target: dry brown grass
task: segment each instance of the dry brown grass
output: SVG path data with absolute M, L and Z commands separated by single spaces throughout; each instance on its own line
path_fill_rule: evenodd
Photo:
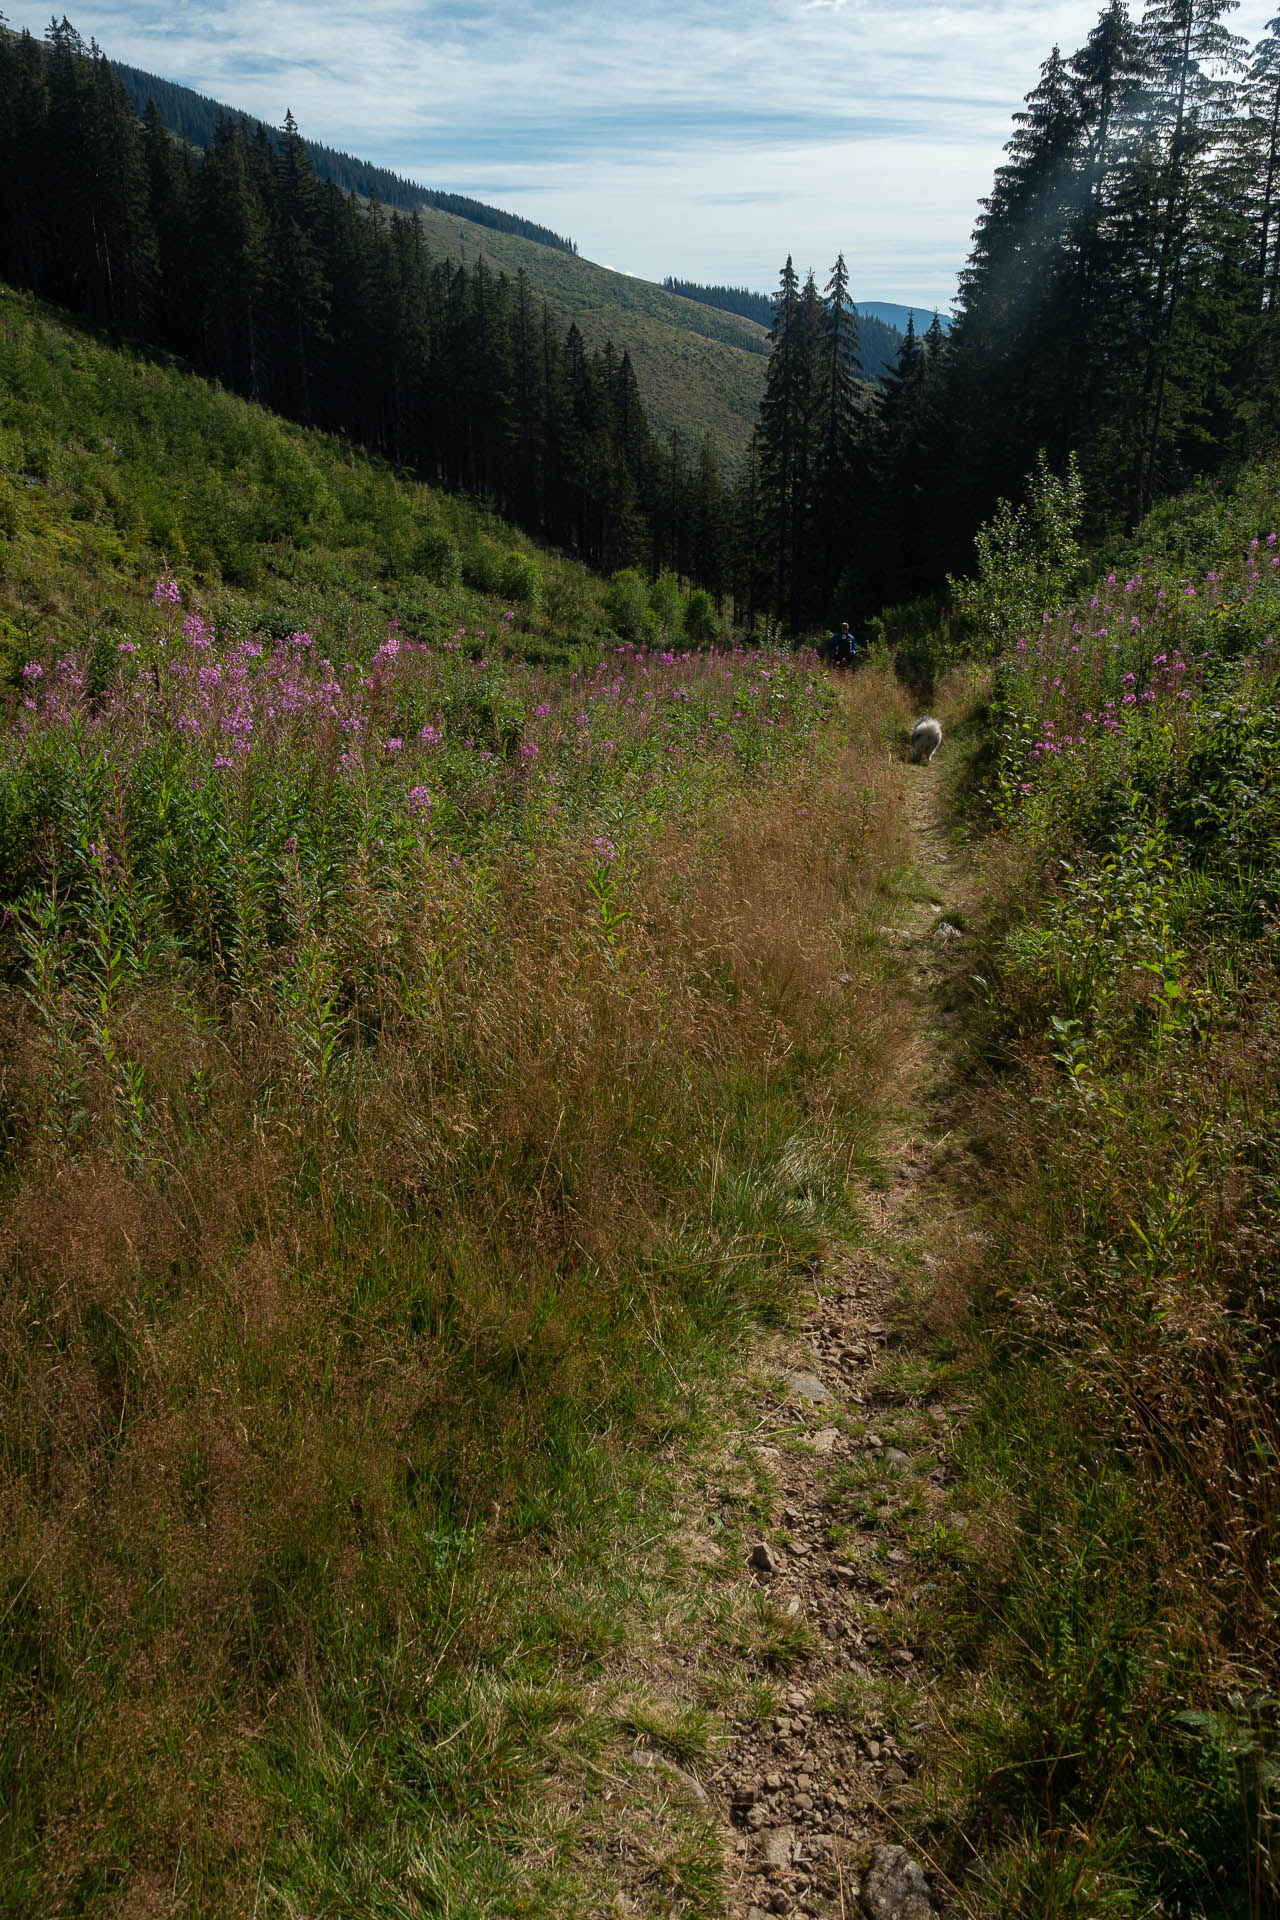
M 594 1525 L 647 1433 L 689 1416 L 688 1384 L 757 1317 L 787 1314 L 801 1262 L 841 1212 L 850 1157 L 869 1145 L 883 1060 L 894 1037 L 865 931 L 885 865 L 901 860 L 900 772 L 882 748 L 898 704 L 890 683 L 867 675 L 849 691 L 849 741 L 808 775 L 636 835 L 615 883 L 628 916 L 609 934 L 592 891 L 593 856 L 567 845 L 478 879 L 440 859 L 405 881 L 395 918 L 352 912 L 317 945 L 317 966 L 342 988 L 343 1040 L 322 1068 L 303 1012 L 261 992 L 210 1004 L 186 980 L 138 993 L 123 1037 L 147 1073 L 143 1133 L 123 1133 L 108 1074 L 88 1075 L 83 1132 L 72 1150 L 48 1142 L 39 1123 L 53 1065 L 45 1037 L 14 998 L 3 1075 L 11 1153 L 0 1235 L 0 1437 L 6 1728 L 20 1789 L 11 1804 L 7 1873 L 30 1911 L 249 1913 L 260 1878 L 294 1912 L 318 1896 L 314 1756 L 357 1698 L 369 1767 L 395 1771 L 406 1718 L 449 1725 L 474 1660 L 502 1662 L 524 1632 L 502 1596 Z M 521 1774 L 520 1753 L 471 1761 L 460 1738 L 436 1770 L 432 1812 L 480 1835 Z M 354 1842 L 354 1825 L 318 1847 L 332 1866 Z M 301 1820 L 305 1874 L 280 1838 Z

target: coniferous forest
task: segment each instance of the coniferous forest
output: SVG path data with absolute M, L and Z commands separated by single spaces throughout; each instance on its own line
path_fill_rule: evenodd
M 825 597 L 841 582 L 840 606 L 857 616 L 941 587 L 947 573 L 969 568 L 974 532 L 1001 496 L 1014 496 L 1041 448 L 1056 470 L 1077 453 L 1095 535 L 1135 524 L 1158 497 L 1243 458 L 1275 435 L 1280 268 L 1280 19 L 1252 51 L 1226 28 L 1232 0 L 1152 0 L 1139 17 L 1112 0 L 1081 47 L 1068 55 L 1054 47 L 1027 97 L 975 230 L 951 332 L 909 333 L 874 405 L 858 411 L 840 455 L 845 479 L 834 511 L 822 493 L 832 482 L 831 410 L 818 426 L 809 403 L 823 348 L 814 329 L 816 309 L 785 277 L 775 303 L 775 346 L 759 444 L 776 552 L 772 601 L 792 619 L 813 620 L 833 610 Z
M 1076 452 L 1096 532 L 1134 524 L 1158 496 L 1239 459 L 1274 431 L 1280 248 L 1280 33 L 1275 22 L 1252 51 L 1226 28 L 1231 0 L 1154 0 L 1138 18 L 1111 0 L 1081 48 L 1046 59 L 979 216 L 952 329 L 907 330 L 893 368 L 872 387 L 862 377 L 863 342 L 843 259 L 822 289 L 787 263 L 771 303 L 770 369 L 752 454 L 742 475 L 726 475 L 713 444 L 662 443 L 651 429 L 628 357 L 561 332 L 523 279 L 429 256 L 413 219 L 320 180 L 291 117 L 280 135 L 223 114 L 202 154 L 172 136 L 153 101 L 140 121 L 112 65 L 63 19 L 43 43 L 7 34 L 0 46 L 0 273 L 122 335 L 166 349 L 247 396 L 305 423 L 339 431 L 429 479 L 484 495 L 523 526 L 603 567 L 674 568 L 733 602 L 748 623 L 769 616 L 795 632 L 932 592 L 968 564 L 973 531 L 1043 452 L 1055 469 Z
M 428 188 L 386 169 L 309 139 L 304 143 L 318 178 L 365 198 L 376 197 L 382 206 L 410 212 L 425 204 L 497 231 L 518 234 L 560 251 L 577 254 L 576 243 L 544 226 L 461 195 Z M 110 62 L 140 116 L 153 101 L 166 128 L 199 149 L 211 143 L 221 117 L 240 118 L 219 103 L 190 89 L 118 61 Z

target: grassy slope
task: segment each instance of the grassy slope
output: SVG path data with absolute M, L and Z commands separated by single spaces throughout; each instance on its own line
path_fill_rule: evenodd
M 577 563 L 533 543 L 468 501 L 398 477 L 339 441 L 304 431 L 203 381 L 106 346 L 23 295 L 0 287 L 0 659 L 12 662 L 49 636 L 77 642 L 90 626 L 101 632 L 129 629 L 145 609 L 145 587 L 166 559 L 219 622 L 232 618 L 245 627 L 314 624 L 334 644 L 369 652 L 392 615 L 425 632 L 493 632 L 507 605 L 517 609 L 511 643 L 529 657 L 557 658 L 606 632 L 601 584 Z M 526 577 L 509 563 L 513 550 L 525 555 L 533 571 Z
M 593 347 L 609 340 L 630 351 L 644 401 L 656 429 L 666 432 L 675 426 L 695 444 L 709 427 L 727 461 L 735 462 L 744 455 L 763 389 L 766 358 L 747 343 L 761 340 L 764 331 L 751 321 L 671 295 L 652 282 L 628 276 L 515 235 L 499 233 L 425 206 L 420 215 L 431 248 L 471 263 L 481 254 L 513 276 L 522 268 L 565 326 L 574 320 Z
M 949 1276 L 953 1297 L 967 1290 L 976 1418 L 966 1443 L 971 1521 L 936 1620 L 970 1704 L 957 1712 L 958 1764 L 989 1851 L 979 1910 L 1077 1920 L 1155 1912 L 1219 1918 L 1275 1912 L 1280 1886 L 1276 1844 L 1280 1406 L 1276 1392 L 1278 1193 L 1276 1029 L 1280 1011 L 1274 916 L 1280 881 L 1275 649 L 1280 603 L 1280 467 L 1259 461 L 1225 499 L 1208 488 L 1160 507 L 1063 617 L 1055 607 L 997 662 L 994 709 L 968 728 L 982 792 L 1000 830 L 986 845 L 987 920 L 967 964 L 979 990 L 969 1003 L 966 1098 L 974 1152 L 966 1199 L 981 1190 L 982 1254 Z

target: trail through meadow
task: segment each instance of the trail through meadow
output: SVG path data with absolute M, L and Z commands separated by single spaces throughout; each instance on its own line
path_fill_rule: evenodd
M 910 1545 L 946 1523 L 955 1474 L 950 1437 L 963 1409 L 939 1389 L 928 1357 L 928 1318 L 944 1251 L 971 1228 L 959 1217 L 947 1119 L 949 983 L 962 961 L 966 872 L 943 820 L 940 764 L 899 769 L 910 836 L 910 863 L 889 895 L 879 936 L 891 953 L 884 983 L 900 1033 L 877 1171 L 862 1184 L 860 1233 L 828 1252 L 814 1273 L 812 1298 L 797 1328 L 757 1349 L 740 1389 L 740 1429 L 725 1436 L 724 1460 L 749 1463 L 770 1523 L 743 1529 L 732 1486 L 708 1482 L 702 1511 L 689 1513 L 688 1556 L 710 1569 L 697 1599 L 630 1671 L 630 1684 L 665 1702 L 669 1723 L 691 1699 L 719 1694 L 723 1734 L 701 1768 L 667 1768 L 673 1791 L 686 1787 L 716 1823 L 728 1870 L 726 1913 L 734 1920 L 834 1914 L 898 1920 L 965 1911 L 928 1844 L 937 1811 L 932 1770 L 949 1737 L 916 1619 L 920 1564 Z M 723 1612 L 732 1605 L 755 1622 L 757 1667 L 768 1679 L 736 1700 L 716 1687 Z M 662 1766 L 664 1741 L 637 1715 L 637 1749 L 649 1745 Z M 720 1535 L 726 1520 L 737 1528 L 738 1565 L 729 1570 Z

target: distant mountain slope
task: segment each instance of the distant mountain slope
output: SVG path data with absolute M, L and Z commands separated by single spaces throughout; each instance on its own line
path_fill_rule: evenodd
M 515 234 L 494 232 L 427 206 L 419 210 L 426 244 L 433 250 L 472 264 L 482 252 L 489 262 L 514 277 L 521 270 L 563 324 L 576 323 L 590 346 L 602 346 L 607 339 L 630 352 L 641 393 L 655 429 L 679 431 L 695 442 L 710 428 L 722 453 L 734 464 L 744 455 L 756 417 L 766 369 L 764 330 L 753 322 L 670 294 L 653 282 L 614 271 L 579 257 L 552 251 Z
M 910 317 L 914 315 L 917 333 L 923 333 L 931 322 L 935 308 L 924 303 L 914 306 L 892 302 L 870 300 L 858 302 L 858 313 L 872 316 L 904 333 Z M 943 331 L 949 331 L 952 323 L 949 313 L 943 308 L 937 308 Z
M 317 176 L 366 199 L 375 194 L 383 205 L 411 211 L 425 203 L 480 225 L 523 235 L 553 249 L 576 253 L 575 243 L 538 224 L 464 196 L 429 189 L 385 169 L 309 139 L 304 141 Z M 149 101 L 154 100 L 164 125 L 199 149 L 209 145 L 220 115 L 247 119 L 255 128 L 263 123 L 192 89 L 117 61 L 110 61 L 138 114 L 143 114 Z M 265 129 L 274 138 L 274 129 Z
M 685 298 L 752 319 L 766 330 L 773 324 L 773 302 L 770 295 L 741 288 L 687 282 L 668 276 L 662 283 L 664 289 Z M 870 380 L 895 365 L 902 338 L 902 328 L 879 317 L 880 303 L 859 302 L 855 303 L 858 316 L 860 341 L 860 370 Z

